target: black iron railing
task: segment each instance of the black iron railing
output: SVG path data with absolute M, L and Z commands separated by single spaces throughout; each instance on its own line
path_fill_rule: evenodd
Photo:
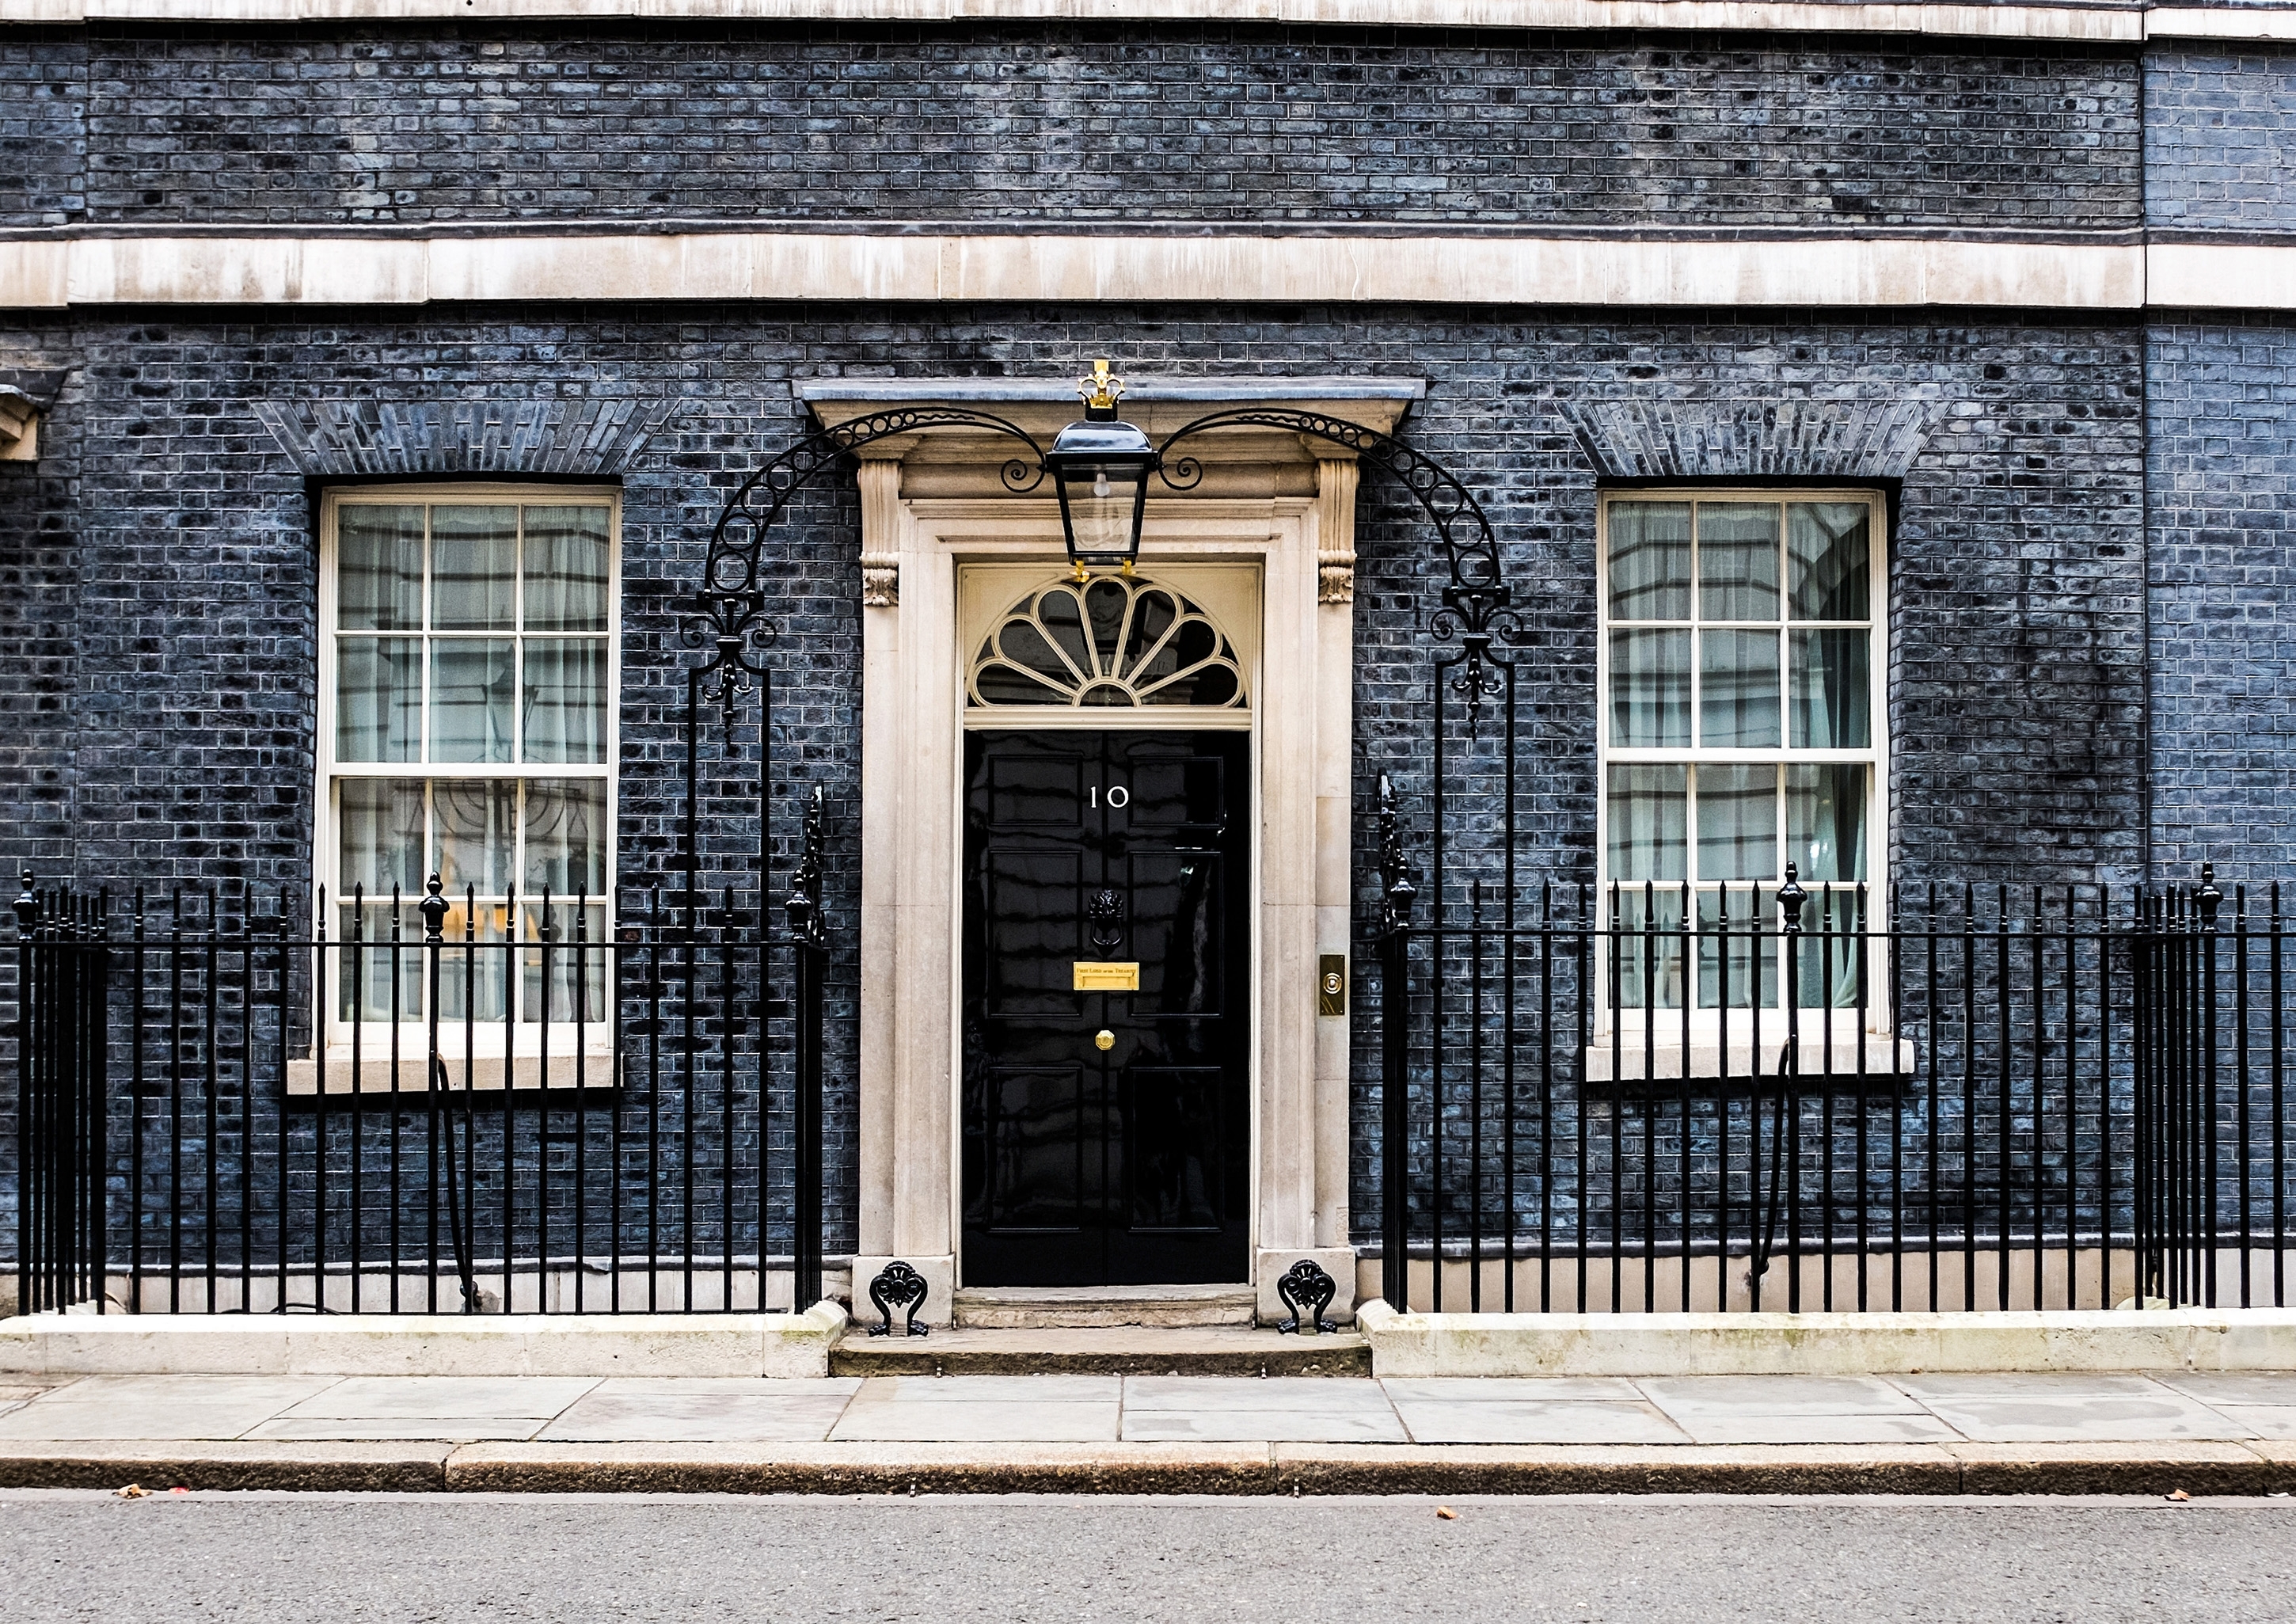
M 20 1288 L 25 1308 L 202 1312 L 701 1312 L 810 1306 L 823 1292 L 823 1009 L 828 944 L 819 909 L 821 829 L 816 802 L 788 907 L 790 932 L 767 931 L 754 897 L 625 891 L 611 914 L 594 898 L 428 896 L 340 898 L 306 922 L 285 905 L 262 917 L 204 892 L 118 899 L 28 887 L 17 902 Z
M 1383 1118 L 1381 1247 L 1385 1295 L 1395 1305 L 1453 1311 L 1920 1309 L 2285 1304 L 2296 1189 L 2284 956 L 2296 932 L 2276 886 L 2259 898 L 2201 887 L 2144 894 L 1993 890 L 1882 896 L 1856 886 L 1784 886 L 1537 888 L 1505 907 L 1472 885 L 1437 918 L 1398 865 L 1393 841 L 1374 986 Z

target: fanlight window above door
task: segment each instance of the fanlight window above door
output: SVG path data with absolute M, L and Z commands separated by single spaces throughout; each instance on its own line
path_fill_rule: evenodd
M 1143 577 L 1103 577 L 1080 584 L 1065 578 L 1037 588 L 1004 614 L 977 652 L 968 679 L 969 707 L 1023 705 L 1121 708 L 1148 706 L 1243 707 L 1246 698 L 1241 664 L 1230 641 L 1200 606 L 1171 588 Z

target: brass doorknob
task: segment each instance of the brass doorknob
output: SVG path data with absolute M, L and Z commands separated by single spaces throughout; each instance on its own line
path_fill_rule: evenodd
M 1103 1053 L 1112 1049 L 1116 1041 L 1113 1032 L 1103 1028 L 1096 1033 L 1094 1038 L 1095 1046 Z

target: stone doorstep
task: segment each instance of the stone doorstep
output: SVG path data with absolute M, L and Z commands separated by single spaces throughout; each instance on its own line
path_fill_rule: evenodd
M 1043 1288 L 966 1287 L 954 1292 L 953 1309 L 956 1326 L 966 1329 L 1048 1330 L 1104 1327 L 1151 1327 L 1250 1326 L 1255 1321 L 1259 1294 L 1251 1285 L 1226 1286 L 1140 1286 Z
M 872 1336 L 861 1326 L 848 1332 L 830 1351 L 829 1374 L 858 1376 L 902 1375 L 1064 1374 L 1370 1377 L 1372 1351 L 1362 1338 L 1349 1333 L 1305 1336 L 1258 1328 L 1121 1326 L 1031 1329 L 935 1328 L 928 1337 Z
M 420 1492 L 1372 1494 L 1980 1494 L 2266 1495 L 2296 1490 L 2296 1447 L 2206 1443 L 2008 1445 L 1564 1446 L 1123 1443 L 902 1444 L 278 1443 L 153 1441 L 0 1444 L 0 1488 L 172 1489 Z

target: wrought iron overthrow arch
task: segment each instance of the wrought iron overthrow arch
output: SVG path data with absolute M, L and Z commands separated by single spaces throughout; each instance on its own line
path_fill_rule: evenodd
M 1272 428 L 1324 440 L 1349 451 L 1394 478 L 1411 494 L 1437 529 L 1444 545 L 1450 578 L 1441 595 L 1460 633 L 1477 638 L 1505 627 L 1512 592 L 1505 580 L 1496 536 L 1480 502 L 1449 470 L 1394 437 L 1351 421 L 1323 414 L 1279 408 L 1244 407 L 1226 410 L 1193 420 L 1167 437 L 1160 447 L 1160 477 L 1173 490 L 1193 489 L 1203 474 L 1200 458 L 1193 455 L 1171 455 L 1173 447 L 1197 436 L 1228 428 Z

